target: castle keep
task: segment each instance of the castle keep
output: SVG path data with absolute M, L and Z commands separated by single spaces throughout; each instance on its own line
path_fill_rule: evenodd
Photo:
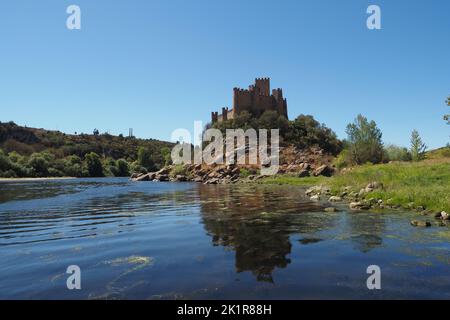
M 243 111 L 247 111 L 255 117 L 258 117 L 266 111 L 271 110 L 276 111 L 278 114 L 288 118 L 287 109 L 287 101 L 283 97 L 282 89 L 273 89 L 271 94 L 270 91 L 270 78 L 257 78 L 254 85 L 250 85 L 248 89 L 233 88 L 233 107 L 230 111 L 228 107 L 222 108 L 222 115 L 217 112 L 212 112 L 212 123 L 225 121 L 233 118 Z

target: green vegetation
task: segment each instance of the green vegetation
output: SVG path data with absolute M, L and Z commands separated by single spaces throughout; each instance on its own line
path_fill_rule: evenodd
M 426 146 L 423 142 L 417 130 L 413 130 L 411 137 L 411 146 L 410 150 L 411 154 L 411 157 L 413 161 L 419 161 L 424 159 L 425 152 L 427 147 Z
M 450 146 L 445 147 L 441 148 L 435 150 L 429 151 L 425 154 L 425 158 L 428 159 L 435 159 L 450 158 Z
M 55 131 L 17 126 L 14 122 L 0 123 L 0 177 L 14 178 L 19 177 L 60 177 L 64 176 L 79 177 L 127 176 L 132 172 L 147 172 L 147 170 L 156 170 L 170 162 L 170 149 L 174 144 L 151 139 L 149 140 L 137 139 L 133 137 L 113 136 L 107 133 L 101 134 L 96 128 L 93 135 L 70 135 Z
M 187 178 L 190 174 L 187 168 L 187 167 L 182 164 L 176 164 L 178 165 L 174 165 L 174 166 L 170 172 L 169 175 L 171 178 L 175 178 L 178 175 L 187 176 Z
M 411 161 L 412 159 L 411 155 L 408 149 L 407 148 L 394 145 L 390 145 L 386 146 L 384 150 L 385 158 L 388 161 Z
M 348 124 L 346 131 L 348 136 L 348 142 L 349 154 L 351 162 L 355 164 L 364 164 L 368 162 L 375 164 L 383 162 L 383 147 L 381 130 L 379 129 L 374 121 L 368 121 L 366 117 L 359 114 L 353 123 Z
M 138 149 L 137 162 L 140 166 L 144 168 L 148 171 L 151 171 L 155 169 L 155 165 L 152 159 L 152 154 L 150 150 L 144 147 L 139 147 Z
M 102 164 L 100 158 L 96 153 L 92 152 L 85 156 L 86 163 L 88 172 L 90 177 L 100 177 L 104 176 Z
M 314 177 L 300 178 L 293 176 L 278 176 L 270 177 L 260 180 L 263 184 L 285 184 L 302 186 L 306 186 L 322 184 L 331 187 L 332 193 L 339 194 L 345 187 L 350 186 L 356 192 L 365 187 L 370 183 L 374 181 L 381 182 L 384 186 L 384 190 L 375 190 L 367 195 L 368 199 L 372 197 L 383 200 L 393 205 L 398 205 L 408 208 L 413 208 L 421 206 L 429 210 L 439 211 L 442 210 L 450 211 L 450 160 L 444 159 L 439 160 L 430 160 L 419 162 L 412 162 L 394 163 L 374 165 L 369 164 L 356 167 L 352 170 L 342 174 L 337 175 L 331 178 L 319 177 Z
M 301 115 L 292 121 L 287 120 L 284 116 L 279 116 L 277 112 L 273 111 L 265 111 L 259 118 L 255 118 L 249 113 L 245 111 L 238 115 L 235 119 L 231 119 L 223 122 L 212 123 L 212 127 L 221 130 L 225 135 L 226 129 L 241 129 L 246 130 L 252 128 L 256 130 L 261 129 L 280 129 L 280 145 L 285 145 L 292 144 L 299 148 L 304 148 L 317 146 L 334 155 L 338 154 L 342 149 L 342 144 L 333 131 L 329 128 L 315 120 L 312 115 Z

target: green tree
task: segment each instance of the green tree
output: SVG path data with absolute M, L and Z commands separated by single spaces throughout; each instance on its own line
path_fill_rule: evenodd
M 155 167 L 154 162 L 153 162 L 151 153 L 148 149 L 143 147 L 139 147 L 138 152 L 138 164 L 143 167 L 149 171 L 151 171 L 155 169 Z
M 130 175 L 130 170 L 129 165 L 127 161 L 123 159 L 120 159 L 116 161 L 116 165 L 117 171 L 116 176 L 123 177 L 131 176 Z
M 29 166 L 33 168 L 36 176 L 41 177 L 45 177 L 49 175 L 48 168 L 49 170 L 49 159 L 48 154 L 40 153 L 34 153 L 30 156 L 29 163 L 28 161 Z
M 161 154 L 163 158 L 164 164 L 165 166 L 170 165 L 172 161 L 171 160 L 171 150 L 167 147 L 163 147 L 161 150 Z
M 373 120 L 369 122 L 368 119 L 360 114 L 357 117 L 354 122 L 347 125 L 346 132 L 348 136 L 348 139 L 350 155 L 352 161 L 357 164 L 363 164 L 367 162 L 375 163 L 380 163 L 383 159 L 383 152 L 382 133 Z
M 427 147 L 423 142 L 417 130 L 413 130 L 411 136 L 411 145 L 410 150 L 411 156 L 413 161 L 419 161 L 423 159 Z
M 10 159 L 6 156 L 2 150 L 0 148 L 0 171 L 6 171 L 11 169 L 11 163 Z
M 88 173 L 90 177 L 100 177 L 104 176 L 103 171 L 102 164 L 100 158 L 100 156 L 94 152 L 89 152 L 85 157 L 86 164 Z
M 317 121 L 310 115 L 299 115 L 296 119 L 290 122 L 289 127 L 285 135 L 285 140 L 290 143 L 294 144 L 300 148 L 306 148 L 312 146 L 318 146 L 326 151 L 336 155 L 342 150 L 342 143 L 338 140 L 336 135 L 333 131 Z

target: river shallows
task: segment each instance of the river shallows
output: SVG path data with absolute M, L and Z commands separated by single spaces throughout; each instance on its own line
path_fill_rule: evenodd
M 406 213 L 349 213 L 345 209 L 338 213 L 325 213 L 322 206 L 305 198 L 303 189 L 290 186 L 261 186 L 243 185 L 221 186 L 181 183 L 133 183 L 123 178 L 0 182 L 0 298 L 5 299 L 229 299 L 316 299 L 450 298 L 450 231 L 448 227 L 412 228 L 408 222 L 418 214 Z M 366 270 L 369 265 L 379 265 L 382 272 L 382 290 L 371 291 L 366 288 Z M 77 264 L 82 270 L 81 290 L 68 290 L 66 286 L 66 267 Z

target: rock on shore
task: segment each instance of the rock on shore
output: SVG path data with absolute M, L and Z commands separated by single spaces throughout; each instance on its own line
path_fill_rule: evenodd
M 141 174 L 133 174 L 130 180 L 137 181 L 178 181 L 180 182 L 189 181 L 207 184 L 228 184 L 242 182 L 249 182 L 256 181 L 264 177 L 260 174 L 259 166 L 253 165 L 223 165 L 187 164 L 182 166 L 170 165 L 156 172 Z M 290 147 L 280 148 L 280 162 L 278 174 L 292 174 L 300 177 L 317 176 L 321 175 L 326 176 L 330 176 L 336 171 L 332 165 L 332 156 L 326 154 L 323 150 L 316 148 L 312 148 L 305 150 L 298 150 L 291 145 Z

